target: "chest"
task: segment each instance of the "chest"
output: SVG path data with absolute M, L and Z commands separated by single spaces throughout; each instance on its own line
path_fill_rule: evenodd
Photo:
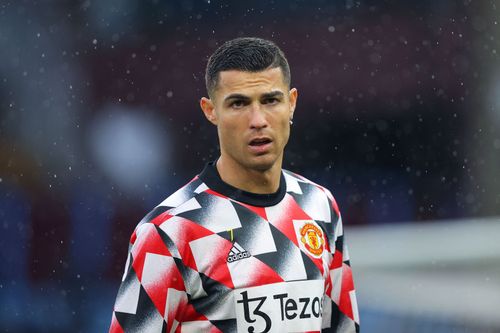
M 316 280 L 324 280 L 328 273 L 328 268 L 332 260 L 327 233 L 319 222 L 312 220 L 291 219 L 285 224 L 276 225 L 262 218 L 256 218 L 249 220 L 242 220 L 240 228 L 234 228 L 216 233 L 189 242 L 189 256 L 192 256 L 196 271 L 204 276 L 209 283 L 201 283 L 205 293 L 210 294 L 213 289 L 222 288 L 232 289 L 249 288 L 269 284 L 293 281 Z
M 195 297 L 209 294 L 217 288 L 230 290 L 291 281 L 324 280 L 328 273 L 328 268 L 332 260 L 334 232 L 334 225 L 331 221 L 330 210 L 324 205 L 317 206 L 314 215 L 310 200 L 300 200 L 288 194 L 279 204 L 271 207 L 255 207 L 214 195 L 197 196 L 197 205 L 191 205 L 194 209 L 184 210 L 171 220 L 167 233 L 175 240 L 184 263 L 201 277 L 201 283 L 193 284 L 187 288 L 194 289 L 190 294 Z

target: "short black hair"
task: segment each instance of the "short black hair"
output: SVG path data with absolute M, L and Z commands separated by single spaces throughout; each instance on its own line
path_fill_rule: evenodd
M 221 71 L 236 70 L 251 72 L 259 72 L 268 69 L 280 67 L 282 71 L 285 83 L 290 87 L 291 77 L 288 62 L 283 52 L 276 44 L 271 41 L 259 38 L 249 37 L 244 37 L 227 41 L 218 48 L 210 57 L 206 68 L 205 81 L 208 94 L 212 97 L 219 80 L 219 74 Z

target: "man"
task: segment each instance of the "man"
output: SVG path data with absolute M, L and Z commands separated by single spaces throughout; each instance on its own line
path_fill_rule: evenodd
M 206 72 L 206 82 L 209 98 L 201 98 L 200 105 L 206 118 L 217 127 L 221 156 L 186 185 L 166 199 L 142 220 L 132 235 L 125 272 L 115 305 L 110 332 L 359 332 L 359 322 L 352 276 L 343 236 L 342 222 L 336 202 L 328 190 L 298 175 L 282 169 L 283 151 L 288 140 L 297 98 L 297 89 L 290 89 L 290 69 L 282 51 L 272 42 L 255 38 L 240 38 L 224 43 L 209 59 Z

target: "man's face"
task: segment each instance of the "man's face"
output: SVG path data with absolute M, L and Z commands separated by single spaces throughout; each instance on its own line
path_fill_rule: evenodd
M 297 89 L 288 90 L 288 85 L 284 82 L 282 70 L 278 67 L 254 73 L 234 70 L 224 71 L 219 74 L 219 81 L 212 100 L 202 99 L 201 104 L 207 118 L 217 126 L 222 156 L 233 164 L 251 170 L 266 171 L 278 163 L 281 168 L 284 148 L 288 140 L 290 131 L 290 119 L 292 118 L 296 103 Z

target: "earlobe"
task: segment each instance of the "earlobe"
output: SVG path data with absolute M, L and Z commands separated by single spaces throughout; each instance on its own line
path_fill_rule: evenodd
M 208 98 L 204 97 L 202 97 L 200 101 L 200 106 L 205 116 L 212 124 L 217 125 L 217 119 L 214 105 L 212 101 Z

